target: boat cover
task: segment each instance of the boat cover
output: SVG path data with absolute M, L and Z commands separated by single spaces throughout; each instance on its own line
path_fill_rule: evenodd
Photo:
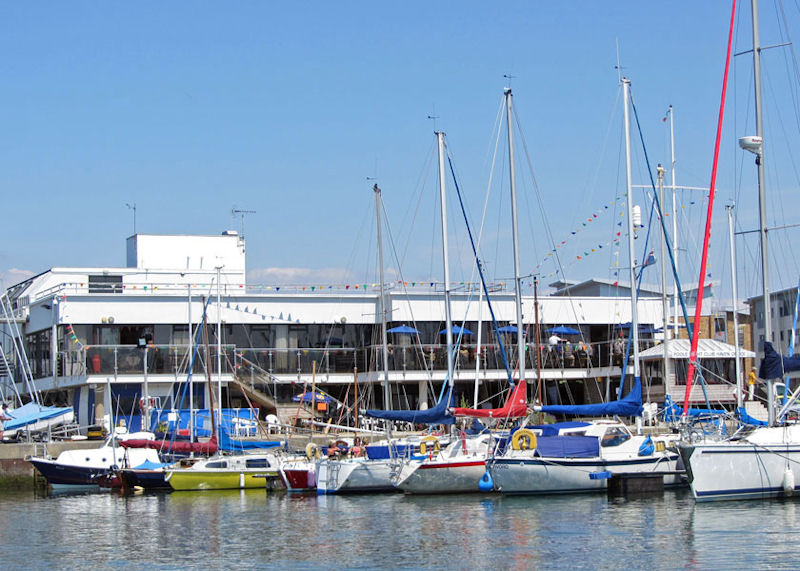
M 449 398 L 442 398 L 437 405 L 429 409 L 423 410 L 365 410 L 366 415 L 370 417 L 394 421 L 407 422 L 418 424 L 453 424 L 455 419 L 447 410 L 454 405 L 452 389 L 449 392 Z
M 169 463 L 162 463 L 154 462 L 147 460 L 139 465 L 134 467 L 133 469 L 140 470 L 153 470 L 160 469 L 166 467 L 170 465 Z
M 523 379 L 517 383 L 503 407 L 494 409 L 474 409 L 458 407 L 453 410 L 454 416 L 467 416 L 485 418 L 518 418 L 527 416 L 528 412 L 527 403 L 527 394 L 526 381 Z
M 542 436 L 537 438 L 536 455 L 541 457 L 554 458 L 586 458 L 599 456 L 599 439 L 595 436 Z
M 246 440 L 231 438 L 227 432 L 223 431 L 220 433 L 219 444 L 219 450 L 234 451 L 264 449 L 280 447 L 284 445 L 283 441 L 248 440 Z
M 629 393 L 621 399 L 605 403 L 577 405 L 546 405 L 541 407 L 542 411 L 552 414 L 567 415 L 594 416 L 641 416 L 643 410 L 642 401 L 641 380 L 636 378 L 633 386 Z
M 120 441 L 119 444 L 124 448 L 141 448 L 154 449 L 160 452 L 214 454 L 218 449 L 217 435 L 213 435 L 207 442 L 195 442 L 170 440 L 129 439 Z
M 73 407 L 52 407 L 40 405 L 30 402 L 20 407 L 6 410 L 6 415 L 13 420 L 3 422 L 4 430 L 11 431 L 23 428 L 28 425 L 47 420 L 54 420 L 60 417 L 66 417 L 73 413 Z
M 775 351 L 771 342 L 764 341 L 764 356 L 759 368 L 759 378 L 766 380 L 780 378 L 787 372 L 800 370 L 800 356 L 783 356 Z

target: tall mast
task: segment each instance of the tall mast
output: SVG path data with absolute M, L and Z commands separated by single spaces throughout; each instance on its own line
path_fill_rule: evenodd
M 639 321 L 638 302 L 636 290 L 636 255 L 634 243 L 633 208 L 633 184 L 631 172 L 631 139 L 630 102 L 631 80 L 623 76 L 622 81 L 623 105 L 623 115 L 625 122 L 625 173 L 628 201 L 628 260 L 630 268 L 631 292 L 631 342 L 633 346 L 633 372 L 634 384 L 639 378 Z M 625 385 L 625 371 L 622 371 L 622 376 L 619 383 L 619 398 L 622 398 L 622 390 Z
M 634 383 L 640 378 L 639 359 L 638 314 L 638 303 L 636 287 L 634 230 L 633 211 L 630 132 L 629 103 L 630 97 L 630 80 L 622 77 L 624 100 L 624 120 L 626 163 L 627 206 L 629 267 L 631 298 L 631 336 L 633 348 Z M 623 370 L 618 394 L 621 399 L 624 385 L 625 372 Z
M 730 249 L 731 271 L 732 294 L 733 300 L 733 326 L 734 330 L 735 362 L 736 391 L 737 401 L 737 409 L 743 406 L 743 381 L 741 369 L 738 329 L 738 296 L 734 231 L 734 211 L 735 203 L 725 206 L 728 211 L 729 233 Z
M 669 320 L 669 305 L 667 297 L 666 258 L 666 246 L 665 225 L 661 224 L 661 248 L 660 252 L 661 258 L 662 301 L 663 323 L 662 329 L 664 338 L 663 343 L 663 352 L 664 380 L 665 386 L 668 386 L 668 381 L 670 373 L 669 348 L 670 343 Z M 657 168 L 659 191 L 659 201 L 662 206 L 664 203 L 664 168 L 659 164 Z
M 512 93 L 510 88 L 506 88 L 504 92 L 506 101 L 507 132 L 509 149 L 509 171 L 511 195 L 511 202 L 514 268 L 515 296 L 518 355 L 519 380 L 525 380 L 525 352 L 524 329 L 521 298 L 522 294 L 521 287 L 518 234 L 517 207 L 513 137 L 512 100 Z
M 389 356 L 388 349 L 387 322 L 385 295 L 384 272 L 382 245 L 381 222 L 381 191 L 377 184 L 374 184 L 377 224 L 377 237 L 379 269 L 380 292 L 379 307 L 381 322 L 383 369 L 384 408 L 388 411 L 391 407 L 390 389 L 389 382 L 388 359 Z
M 188 286 L 188 361 L 193 367 L 193 350 L 194 346 L 193 331 L 192 308 L 192 289 L 191 282 Z M 190 442 L 194 442 L 194 406 L 193 393 L 194 391 L 191 371 L 190 370 L 188 375 L 189 391 L 189 420 L 188 425 L 190 438 Z M 182 401 L 178 409 L 183 404 Z
M 220 424 L 220 430 L 222 425 L 222 374 L 221 369 L 222 365 L 221 320 L 221 266 L 217 266 L 217 352 L 217 398 L 219 409 L 219 416 L 218 421 Z
M 444 156 L 444 132 L 436 131 L 438 152 L 439 183 L 442 239 L 444 285 L 445 303 L 446 335 L 447 353 L 447 370 L 449 387 L 452 388 L 454 383 L 454 366 L 452 320 L 450 302 L 451 287 L 450 282 L 448 250 L 447 214 L 446 203 L 445 171 Z
M 676 164 L 674 134 L 674 110 L 671 104 L 668 111 L 670 118 L 670 138 L 671 160 L 671 178 L 672 200 L 672 220 L 673 232 L 672 237 L 673 261 L 675 276 L 673 276 L 674 289 L 673 294 L 673 318 L 674 322 L 673 326 L 674 338 L 678 339 L 678 316 L 680 311 L 679 302 L 678 279 L 678 238 L 679 240 L 677 221 L 678 216 L 677 205 L 677 192 L 675 166 Z

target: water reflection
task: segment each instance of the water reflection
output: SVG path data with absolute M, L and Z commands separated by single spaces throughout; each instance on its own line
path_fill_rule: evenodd
M 795 501 L 731 502 L 697 505 L 685 491 L 638 499 L 609 499 L 602 495 L 550 497 L 505 497 L 490 495 L 464 495 L 420 497 L 398 495 L 326 496 L 265 493 L 262 489 L 120 496 L 107 493 L 40 497 L 27 493 L 0 495 L 4 521 L 0 529 L 0 556 L 8 567 L 43 568 L 108 567 L 218 568 L 222 567 L 327 569 L 336 568 L 431 568 L 474 567 L 525 568 L 704 568 L 743 565 L 778 568 L 795 566 L 785 547 L 797 539 L 798 508 Z

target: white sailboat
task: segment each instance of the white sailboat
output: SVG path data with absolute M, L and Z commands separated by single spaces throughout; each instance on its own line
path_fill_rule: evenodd
M 386 421 L 388 442 L 390 451 L 389 458 L 373 459 L 363 457 L 335 459 L 323 459 L 317 462 L 316 473 L 316 488 L 318 494 L 333 494 L 349 492 L 382 492 L 395 490 L 392 478 L 397 462 L 392 456 L 391 423 Z M 383 385 L 384 395 L 384 407 L 388 410 L 390 406 L 390 389 L 388 379 L 388 356 L 387 325 L 384 290 L 384 272 L 381 236 L 381 190 L 376 183 L 373 188 L 375 195 L 377 222 L 377 233 L 379 264 L 380 296 L 380 312 L 381 316 L 384 377 Z
M 676 467 L 678 456 L 669 437 L 652 437 L 632 434 L 620 421 L 600 420 L 571 427 L 558 428 L 556 434 L 546 434 L 536 427 L 517 430 L 503 451 L 486 462 L 495 490 L 508 494 L 571 493 L 606 489 L 608 480 L 612 473 L 659 472 L 665 475 L 665 486 L 679 483 Z M 627 416 L 641 414 L 641 385 L 639 368 L 637 302 L 636 291 L 631 171 L 629 103 L 630 81 L 623 77 L 628 216 L 629 251 L 631 294 L 631 329 L 633 348 L 634 386 L 626 397 L 605 405 L 592 405 L 533 407 L 550 412 L 560 412 L 590 416 L 611 415 Z M 507 92 L 509 115 L 511 112 L 511 92 Z M 625 383 L 623 374 L 619 391 Z M 513 169 L 511 179 L 513 190 Z
M 743 436 L 737 435 L 735 439 L 697 443 L 686 442 L 681 445 L 681 453 L 685 463 L 692 493 L 697 501 L 774 497 L 794 494 L 800 481 L 800 425 L 776 426 L 776 418 L 780 419 L 785 411 L 798 396 L 797 390 L 780 413 L 776 415 L 773 386 L 776 375 L 767 374 L 768 388 L 768 426 L 760 427 Z M 753 36 L 753 56 L 756 122 L 757 136 L 743 137 L 739 141 L 742 148 L 755 154 L 758 173 L 760 241 L 765 334 L 765 353 L 770 352 L 772 332 L 770 294 L 768 279 L 767 233 L 764 169 L 763 124 L 761 98 L 761 76 L 758 1 L 751 0 Z

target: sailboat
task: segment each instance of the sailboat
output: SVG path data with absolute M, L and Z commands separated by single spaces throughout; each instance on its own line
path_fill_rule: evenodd
M 599 420 L 588 423 L 581 423 L 550 427 L 530 427 L 516 430 L 495 455 L 486 460 L 486 466 L 494 489 L 507 494 L 573 493 L 606 489 L 608 479 L 615 472 L 658 472 L 666 475 L 665 484 L 669 485 L 677 483 L 676 467 L 678 456 L 670 442 L 671 438 L 635 435 L 619 420 Z M 634 375 L 633 387 L 625 397 L 609 403 L 570 406 L 564 405 L 535 406 L 533 410 L 557 414 L 572 414 L 584 416 L 640 416 L 642 411 L 641 385 L 638 354 L 638 329 L 634 245 L 630 148 L 629 92 L 630 80 L 623 78 L 625 137 L 626 148 L 628 221 Z M 624 384 L 624 374 L 620 383 L 620 397 Z
M 444 449 L 435 448 L 425 456 L 409 459 L 404 462 L 397 475 L 396 485 L 406 493 L 450 493 L 479 492 L 481 479 L 486 470 L 485 463 L 495 439 L 494 435 L 488 431 L 469 438 L 463 430 L 461 436 Z M 528 415 L 527 398 L 527 387 L 525 377 L 525 356 L 524 329 L 522 325 L 521 292 L 519 265 L 515 186 L 512 176 L 512 218 L 515 271 L 515 300 L 519 357 L 519 378 L 515 386 L 509 372 L 510 391 L 503 407 L 495 409 L 472 409 L 460 407 L 453 408 L 453 415 L 459 417 L 477 417 L 503 420 L 524 417 Z M 513 138 L 510 90 L 505 90 L 510 167 L 513 176 Z M 440 170 L 443 166 L 443 152 L 440 144 Z M 452 377 L 452 365 L 448 360 L 448 372 Z M 449 275 L 445 267 L 445 276 Z
M 800 425 L 784 423 L 783 416 L 798 396 L 797 390 L 777 414 L 774 399 L 773 383 L 786 372 L 800 368 L 795 359 L 782 357 L 775 352 L 771 343 L 772 332 L 770 294 L 768 283 L 767 230 L 764 174 L 763 125 L 761 102 L 759 15 L 757 0 L 751 0 L 756 121 L 757 136 L 742 137 L 738 142 L 742 148 L 755 154 L 758 174 L 760 241 L 765 334 L 764 355 L 758 376 L 768 382 L 768 425 L 756 428 L 749 433 L 739 434 L 729 440 L 711 441 L 696 443 L 688 441 L 682 443 L 680 449 L 687 471 L 692 492 L 697 501 L 791 496 L 797 491 L 800 478 Z

